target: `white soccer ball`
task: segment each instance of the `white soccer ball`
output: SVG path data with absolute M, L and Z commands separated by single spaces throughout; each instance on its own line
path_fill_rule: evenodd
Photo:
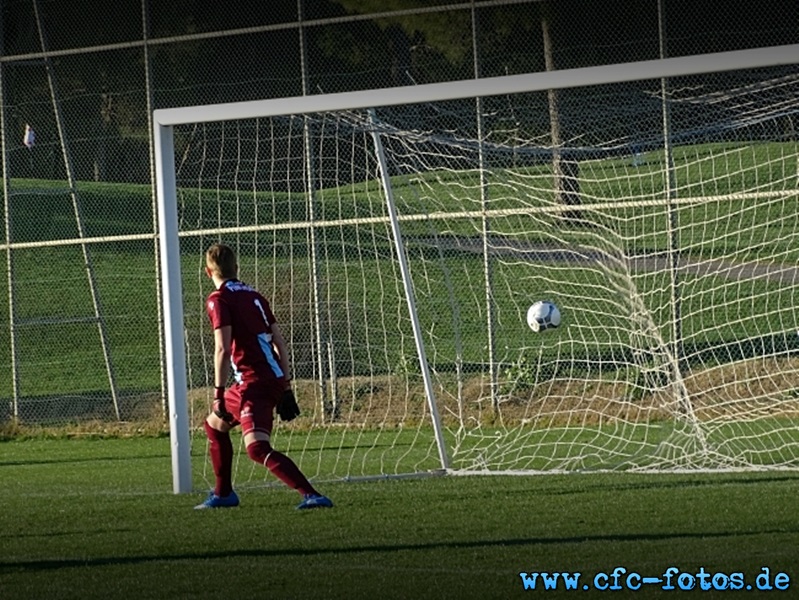
M 552 301 L 538 301 L 531 305 L 527 312 L 527 325 L 535 332 L 537 332 L 558 327 L 561 322 L 561 314 L 559 309 Z

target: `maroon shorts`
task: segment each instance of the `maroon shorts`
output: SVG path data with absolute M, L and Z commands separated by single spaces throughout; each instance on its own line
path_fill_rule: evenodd
M 258 431 L 271 435 L 274 419 L 274 409 L 281 396 L 274 386 L 268 386 L 256 384 L 235 384 L 225 391 L 225 408 L 234 416 L 233 426 L 241 424 L 243 434 Z

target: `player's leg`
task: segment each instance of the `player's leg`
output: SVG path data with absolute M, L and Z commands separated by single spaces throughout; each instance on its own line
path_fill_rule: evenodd
M 270 440 L 274 417 L 274 404 L 263 400 L 263 397 L 253 402 L 248 401 L 245 396 L 242 406 L 241 416 L 244 440 L 248 455 L 253 461 L 263 465 L 274 475 L 287 486 L 298 491 L 303 497 L 303 502 L 298 508 L 333 507 L 332 502 L 316 490 L 294 462 L 286 455 L 272 448 Z
M 225 399 L 226 409 L 234 415 L 234 420 L 230 423 L 223 420 L 217 415 L 212 413 L 208 416 L 204 424 L 205 433 L 209 441 L 209 453 L 215 477 L 215 488 L 204 502 L 196 506 L 196 509 L 230 507 L 238 506 L 239 499 L 232 487 L 232 474 L 233 448 L 229 433 L 230 429 L 238 423 L 240 400 L 235 390 L 229 390 Z
M 281 481 L 291 488 L 304 495 L 318 493 L 293 461 L 286 455 L 272 448 L 268 434 L 258 431 L 245 434 L 244 439 L 249 457 L 254 461 L 265 466 Z
M 297 509 L 318 508 L 328 508 L 334 505 L 326 496 L 319 493 L 312 485 L 294 462 L 286 455 L 272 448 L 268 434 L 260 431 L 256 431 L 245 435 L 245 443 L 248 454 L 252 460 L 264 465 L 275 476 L 290 488 L 295 489 L 302 495 L 303 500 Z
M 230 427 L 216 415 L 212 414 L 204 424 L 205 431 L 209 441 L 209 452 L 216 480 L 214 492 L 217 496 L 226 497 L 232 492 L 232 463 L 234 451 L 229 431 Z

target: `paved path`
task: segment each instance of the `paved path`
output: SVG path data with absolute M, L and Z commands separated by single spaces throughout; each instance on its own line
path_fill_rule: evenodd
M 753 261 L 739 262 L 716 259 L 699 260 L 681 257 L 677 261 L 677 267 L 680 273 L 702 277 L 714 275 L 736 280 L 764 279 L 785 285 L 799 285 L 799 267 L 782 264 Z M 504 238 L 496 238 L 491 241 L 489 252 L 492 256 L 532 262 L 562 262 L 589 265 L 593 263 L 608 263 L 616 258 L 609 254 L 588 248 L 565 249 Z M 406 239 L 407 244 L 418 244 L 435 246 L 443 241 L 448 248 L 479 254 L 483 253 L 483 243 L 479 237 L 451 237 L 443 236 L 437 239 L 431 238 L 420 238 Z M 662 254 L 646 257 L 632 257 L 625 262 L 631 271 L 655 272 L 668 270 L 670 266 L 668 255 Z

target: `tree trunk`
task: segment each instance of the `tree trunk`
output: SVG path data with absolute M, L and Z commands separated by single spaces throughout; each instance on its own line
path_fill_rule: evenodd
M 559 91 L 551 88 L 548 92 L 548 99 L 551 135 L 555 197 L 558 203 L 571 206 L 580 204 L 579 183 L 579 162 L 574 158 L 564 155 L 561 131 L 559 100 Z M 544 1 L 541 5 L 541 19 L 545 64 L 546 71 L 552 71 L 556 69 L 553 53 L 553 48 L 550 28 L 551 24 L 551 4 Z M 568 220 L 580 220 L 581 215 L 579 210 L 571 210 L 563 212 L 563 217 Z
M 102 93 L 100 97 L 100 133 L 94 155 L 93 174 L 95 181 L 106 181 L 107 177 L 107 147 L 110 125 L 112 120 L 113 98 L 111 94 L 107 93 Z

